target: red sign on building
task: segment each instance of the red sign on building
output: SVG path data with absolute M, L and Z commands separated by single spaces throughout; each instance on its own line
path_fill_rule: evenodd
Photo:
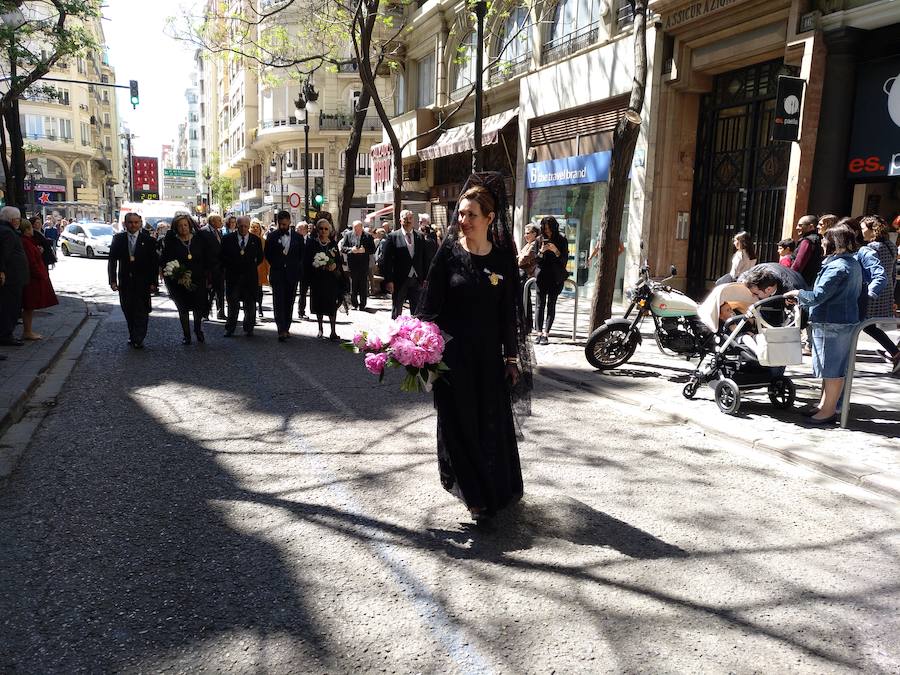
M 158 199 L 159 188 L 158 159 L 155 157 L 147 157 L 133 156 L 133 183 L 134 199 L 137 201 L 145 199 Z

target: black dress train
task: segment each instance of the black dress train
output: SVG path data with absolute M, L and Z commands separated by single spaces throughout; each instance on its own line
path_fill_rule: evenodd
M 440 477 L 444 488 L 463 500 L 470 509 L 482 509 L 491 514 L 519 499 L 523 493 L 523 483 L 504 359 L 504 355 L 516 355 L 516 306 L 517 272 L 511 256 L 505 255 L 496 246 L 485 256 L 472 255 L 458 242 L 440 247 L 429 272 L 420 318 L 435 321 L 448 337 L 443 359 L 451 370 L 434 383 L 434 399 L 438 417 L 437 440 Z

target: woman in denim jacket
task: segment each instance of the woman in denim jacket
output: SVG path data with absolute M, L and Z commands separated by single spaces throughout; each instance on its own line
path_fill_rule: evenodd
M 859 320 L 859 297 L 862 290 L 862 269 L 854 254 L 857 249 L 855 234 L 847 225 L 838 225 L 828 230 L 823 236 L 823 250 L 826 257 L 816 278 L 813 291 L 792 291 L 784 295 L 788 297 L 797 297 L 801 306 L 810 309 L 810 322 L 813 346 L 812 351 L 814 376 L 822 378 L 823 382 L 819 405 L 811 410 L 811 422 L 818 424 L 829 424 L 836 419 L 835 410 L 843 388 L 844 376 L 849 358 L 852 333 Z

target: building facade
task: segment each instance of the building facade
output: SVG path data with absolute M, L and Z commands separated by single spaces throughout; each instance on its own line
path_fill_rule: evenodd
M 36 176 L 33 190 L 31 181 L 26 182 L 27 195 L 37 211 L 62 217 L 113 220 L 123 194 L 123 161 L 118 137 L 117 89 L 103 85 L 116 83 L 115 72 L 109 61 L 107 52 L 103 49 L 59 62 L 49 73 L 50 77 L 81 81 L 87 84 L 55 82 L 39 83 L 25 94 L 19 105 L 22 129 L 26 148 L 26 159 Z M 100 45 L 104 45 L 103 29 L 99 18 L 84 24 Z

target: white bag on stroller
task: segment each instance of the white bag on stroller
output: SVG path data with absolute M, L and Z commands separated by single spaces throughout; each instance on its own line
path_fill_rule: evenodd
M 802 345 L 798 317 L 795 316 L 794 325 L 786 326 L 773 326 L 763 319 L 755 305 L 749 309 L 749 313 L 754 317 L 758 331 L 755 335 L 744 335 L 741 339 L 742 343 L 751 348 L 755 354 L 760 365 L 770 367 L 797 365 L 802 364 Z

